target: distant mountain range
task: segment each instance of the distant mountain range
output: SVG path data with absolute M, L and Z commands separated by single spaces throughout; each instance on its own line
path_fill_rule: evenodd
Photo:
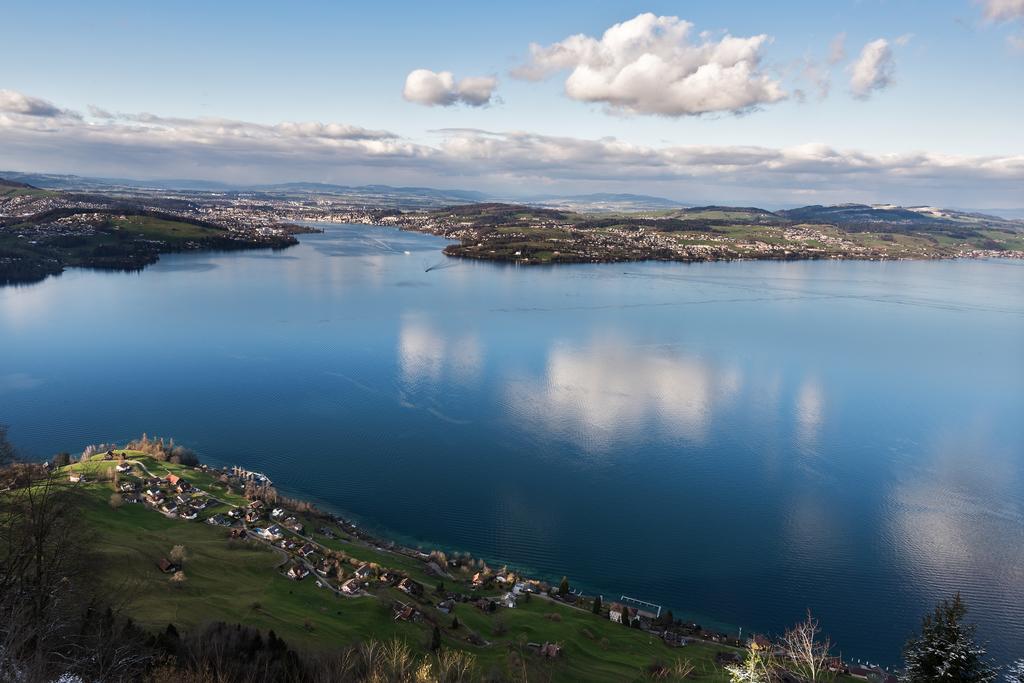
M 147 190 L 241 194 L 253 193 L 270 195 L 311 194 L 329 195 L 357 204 L 409 210 L 488 202 L 501 202 L 585 213 L 628 213 L 649 211 L 683 216 L 688 212 L 715 210 L 733 212 L 756 212 L 764 215 L 764 222 L 771 222 L 769 216 L 816 223 L 829 222 L 844 226 L 868 226 L 879 223 L 926 226 L 946 222 L 962 223 L 980 220 L 987 223 L 1007 223 L 1018 229 L 1024 215 L 1024 208 L 983 210 L 971 209 L 941 209 L 934 207 L 903 207 L 888 205 L 845 204 L 830 206 L 815 205 L 773 211 L 750 207 L 698 206 L 662 197 L 627 193 L 595 193 L 568 195 L 539 195 L 511 196 L 467 190 L 379 185 L 354 186 L 312 182 L 236 185 L 214 181 L 183 179 L 144 180 L 92 177 L 73 175 L 0 171 L 0 179 L 46 189 L 84 191 L 121 191 L 129 194 Z

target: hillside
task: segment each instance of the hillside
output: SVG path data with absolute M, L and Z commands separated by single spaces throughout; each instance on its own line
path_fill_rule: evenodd
M 122 270 L 137 270 L 156 261 L 161 253 L 207 249 L 230 250 L 250 248 L 282 248 L 297 243 L 290 229 L 226 224 L 209 220 L 187 202 L 168 200 L 143 202 L 99 195 L 85 195 L 39 189 L 28 184 L 0 179 L 0 284 L 34 282 L 60 273 L 67 267 L 85 267 Z
M 288 510 L 303 526 L 301 534 L 287 529 L 284 536 L 319 547 L 309 562 L 318 567 L 325 557 L 345 557 L 345 578 L 355 577 L 355 569 L 371 562 L 376 578 L 366 582 L 355 598 L 316 585 L 336 582 L 311 576 L 297 581 L 285 577 L 285 570 L 296 563 L 297 554 L 254 539 L 252 529 L 271 523 L 264 511 L 263 521 L 224 527 L 204 522 L 237 507 L 247 508 L 250 502 L 219 482 L 211 473 L 158 461 L 139 452 L 124 452 L 132 471 L 119 476 L 119 486 L 136 482 L 141 493 L 150 473 L 159 477 L 180 476 L 218 501 L 202 511 L 194 522 L 166 516 L 145 502 L 110 507 L 110 497 L 114 492 L 113 471 L 119 462 L 97 455 L 92 461 L 68 466 L 61 472 L 86 476 L 78 485 L 88 496 L 84 516 L 96 536 L 96 548 L 109 572 L 98 578 L 127 599 L 129 613 L 141 625 L 158 631 L 171 622 L 180 630 L 195 629 L 212 620 L 235 622 L 275 632 L 294 647 L 316 651 L 360 640 L 402 638 L 418 648 L 429 642 L 434 623 L 441 626 L 444 644 L 473 654 L 479 670 L 511 673 L 509 668 L 522 660 L 544 681 L 616 681 L 641 679 L 649 665 L 685 659 L 697 667 L 691 681 L 726 681 L 715 659 L 717 653 L 737 651 L 727 646 L 694 641 L 684 647 L 671 647 L 647 632 L 613 623 L 606 618 L 538 594 L 526 594 L 512 610 L 503 605 L 503 589 L 492 583 L 477 589 L 470 587 L 474 568 L 444 569 L 448 576 L 439 576 L 426 560 L 374 547 L 331 518 Z M 177 544 L 185 547 L 188 558 L 182 566 L 188 579 L 176 586 L 156 565 Z M 380 577 L 387 572 L 410 578 L 423 587 L 423 595 L 408 595 Z M 552 659 L 531 655 L 527 643 L 557 642 L 562 654 Z M 395 618 L 397 604 L 413 606 L 415 615 L 407 619 Z M 251 531 L 248 540 L 231 539 L 231 530 L 245 526 Z M 458 593 L 450 614 L 441 613 L 438 605 Z M 482 598 L 499 604 L 493 611 L 482 610 L 474 603 Z M 455 616 L 460 626 L 451 628 Z

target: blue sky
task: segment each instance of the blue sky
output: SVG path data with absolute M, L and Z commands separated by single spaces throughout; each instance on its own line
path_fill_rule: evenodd
M 628 190 L 705 200 L 770 196 L 836 198 L 845 190 L 857 200 L 936 203 L 955 188 L 955 202 L 1023 206 L 1024 198 L 1006 179 L 970 172 L 980 159 L 999 159 L 998 171 L 1023 186 L 1024 145 L 1018 120 L 1024 107 L 1024 8 L 1018 0 L 850 1 L 828 2 L 743 2 L 291 3 L 165 3 L 149 6 L 115 2 L 20 4 L 5 8 L 0 89 L 83 114 L 90 128 L 72 122 L 64 126 L 67 154 L 57 155 L 54 132 L 12 122 L 21 110 L 0 111 L 0 168 L 153 177 L 189 176 L 242 182 L 291 179 L 409 183 L 526 191 L 544 187 L 559 191 Z M 574 98 L 566 95 L 569 66 L 536 81 L 517 79 L 510 72 L 531 61 L 530 45 L 550 46 L 578 33 L 599 41 L 606 29 L 643 13 L 690 22 L 692 43 L 765 35 L 754 64 L 758 76 L 777 84 L 784 97 L 756 101 L 752 106 L 699 113 L 652 113 L 644 102 L 616 108 L 600 93 Z M 938 189 L 929 192 L 923 179 L 908 184 L 904 193 L 892 191 L 893 169 L 846 187 L 807 182 L 808 169 L 766 182 L 753 172 L 741 187 L 723 188 L 710 170 L 695 180 L 672 161 L 673 172 L 615 174 L 616 154 L 599 173 L 590 163 L 556 167 L 565 154 L 549 139 L 594 141 L 612 138 L 641 157 L 673 148 L 739 150 L 750 146 L 774 151 L 811 145 L 871 156 L 927 154 L 942 171 Z M 175 133 L 156 142 L 135 130 L 115 141 L 113 132 L 97 141 L 102 124 L 89 117 L 90 105 L 115 114 L 151 114 L 169 120 L 223 119 L 272 127 L 283 122 L 335 123 L 390 133 L 405 147 L 401 158 L 362 149 L 295 164 L 279 161 L 254 137 L 259 159 L 174 152 L 170 140 L 196 144 L 176 123 Z M 407 75 L 417 69 L 496 80 L 488 105 L 423 106 L 402 96 Z M 859 99 L 850 93 L 851 70 L 865 44 L 885 40 L 886 77 Z M 454 161 L 452 149 L 465 148 L 448 128 L 532 135 L 529 151 L 500 137 Z M 551 148 L 550 171 L 512 164 L 513 152 L 536 156 L 538 148 Z M 843 33 L 846 58 L 830 65 L 831 45 Z M 830 83 L 825 98 L 807 75 L 808 66 Z M 490 173 L 485 162 L 500 156 L 502 170 Z M 950 156 L 965 178 L 949 178 Z

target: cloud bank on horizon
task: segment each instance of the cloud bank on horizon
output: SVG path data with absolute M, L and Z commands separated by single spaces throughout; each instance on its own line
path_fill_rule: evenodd
M 495 187 L 548 188 L 610 187 L 694 195 L 716 190 L 724 196 L 775 197 L 777 201 L 841 201 L 908 197 L 907 202 L 947 204 L 959 193 L 986 196 L 992 201 L 1018 191 L 1024 181 L 1024 155 L 973 157 L 922 152 L 879 155 L 815 144 L 786 147 L 690 145 L 643 146 L 612 138 L 590 139 L 551 136 L 521 131 L 494 132 L 476 129 L 443 129 L 440 143 L 429 145 L 388 132 L 339 123 L 289 122 L 270 124 L 211 118 L 163 117 L 151 114 L 112 113 L 95 107 L 86 115 L 22 93 L 4 90 L 0 98 L 1 162 L 67 173 L 122 174 L 125 168 L 145 169 L 147 178 L 191 177 L 242 183 L 316 178 L 334 182 L 374 182 L 381 169 L 416 182 L 428 178 L 452 186 L 480 180 Z

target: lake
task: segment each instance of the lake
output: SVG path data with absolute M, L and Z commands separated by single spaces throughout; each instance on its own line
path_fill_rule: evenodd
M 1024 267 L 1021 261 L 644 263 L 535 267 L 446 260 L 441 238 L 381 228 L 337 225 L 283 252 L 171 255 L 139 274 L 74 270 L 33 286 L 0 288 L 0 422 L 9 423 L 13 441 L 34 458 L 145 433 L 170 436 L 197 449 L 204 462 L 263 470 L 287 493 L 312 500 L 405 541 L 473 553 L 556 581 L 564 574 L 584 590 L 657 602 L 709 626 L 777 633 L 811 608 L 845 655 L 895 665 L 902 642 L 936 600 L 961 590 L 990 650 L 1003 660 L 1024 655 Z

